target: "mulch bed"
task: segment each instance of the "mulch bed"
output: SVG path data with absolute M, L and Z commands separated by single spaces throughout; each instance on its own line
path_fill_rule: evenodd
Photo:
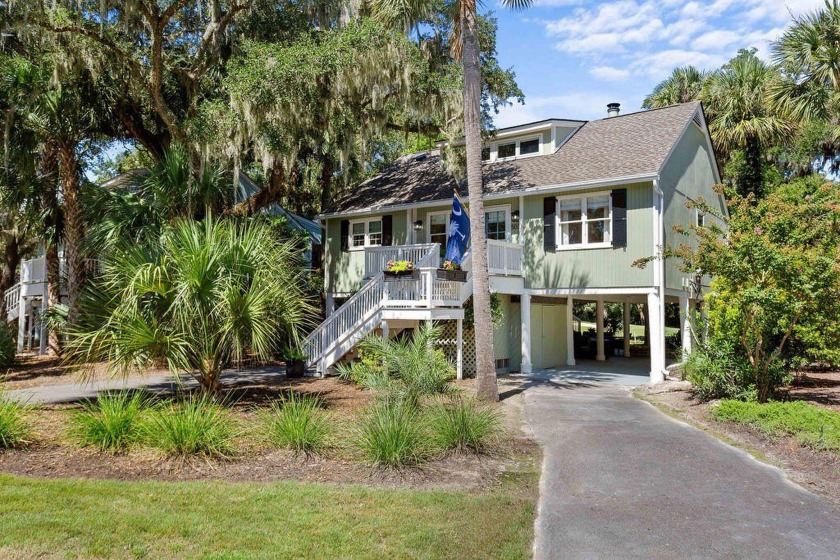
M 225 397 L 234 416 L 250 429 L 248 436 L 237 441 L 237 455 L 228 459 L 192 458 L 188 460 L 168 457 L 154 449 L 140 448 L 117 454 L 105 453 L 92 448 L 82 448 L 69 441 L 66 432 L 69 411 L 79 405 L 49 405 L 32 412 L 36 433 L 35 440 L 27 448 L 0 451 L 0 472 L 14 475 L 53 478 L 75 477 L 96 479 L 182 481 L 193 480 L 214 480 L 264 482 L 286 480 L 322 483 L 354 483 L 368 486 L 479 491 L 493 487 L 503 473 L 534 469 L 540 453 L 539 446 L 525 433 L 521 396 L 512 397 L 497 405 L 502 413 L 506 433 L 502 443 L 490 454 L 451 454 L 430 460 L 420 466 L 400 469 L 373 467 L 347 453 L 335 451 L 309 456 L 271 447 L 260 440 L 258 416 L 260 410 L 290 391 L 319 395 L 341 434 L 350 431 L 359 411 L 373 402 L 373 395 L 353 384 L 334 378 L 275 379 L 265 383 L 246 383 L 226 390 Z M 459 384 L 466 394 L 472 393 L 472 382 L 466 381 Z
M 723 422 L 713 419 L 710 414 L 712 403 L 699 401 L 680 383 L 672 382 L 671 391 L 666 384 L 641 390 L 638 396 L 663 408 L 677 417 L 684 419 L 749 451 L 756 457 L 781 469 L 789 479 L 840 507 L 840 454 L 829 451 L 819 451 L 801 445 L 795 438 L 781 435 L 769 435 L 757 428 L 744 424 L 732 422 Z M 840 397 L 839 385 L 840 373 L 836 372 L 803 374 L 787 391 L 789 398 L 806 401 L 837 410 Z

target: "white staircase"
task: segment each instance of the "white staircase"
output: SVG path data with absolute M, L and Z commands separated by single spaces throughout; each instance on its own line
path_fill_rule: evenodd
M 20 298 L 21 284 L 17 283 L 13 287 L 6 291 L 4 295 L 7 312 L 7 319 L 10 323 L 19 317 L 20 309 Z
M 302 349 L 307 358 L 307 367 L 312 368 L 321 376 L 366 336 L 382 324 L 383 319 L 403 316 L 415 318 L 426 310 L 430 319 L 432 310 L 443 308 L 460 308 L 472 292 L 472 278 L 468 272 L 467 283 L 452 282 L 438 280 L 434 277 L 440 261 L 439 244 L 422 245 L 422 255 L 414 264 L 420 275 L 419 279 L 410 279 L 397 282 L 385 282 L 383 271 L 370 270 L 371 278 L 351 297 L 312 332 L 302 343 Z M 464 269 L 469 270 L 469 254 L 464 262 Z M 381 249 L 376 256 L 377 262 L 384 258 Z

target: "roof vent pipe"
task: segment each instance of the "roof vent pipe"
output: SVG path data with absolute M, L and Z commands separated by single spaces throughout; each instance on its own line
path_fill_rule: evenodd
M 608 117 L 614 117 L 619 116 L 620 112 L 620 103 L 615 102 L 617 103 L 609 103 L 607 106 L 608 113 Z

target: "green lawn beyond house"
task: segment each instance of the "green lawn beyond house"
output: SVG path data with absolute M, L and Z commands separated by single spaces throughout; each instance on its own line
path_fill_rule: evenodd
M 536 474 L 511 476 L 496 490 L 485 493 L 376 489 L 348 486 L 295 483 L 139 482 L 31 479 L 0 475 L 0 558 L 60 557 L 155 558 L 190 557 L 230 558 L 335 557 L 376 558 L 529 558 L 534 514 Z

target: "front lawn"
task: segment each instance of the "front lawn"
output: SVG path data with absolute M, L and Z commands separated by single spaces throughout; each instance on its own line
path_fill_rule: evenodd
M 730 421 L 752 425 L 771 435 L 787 435 L 795 438 L 804 445 L 817 449 L 840 451 L 840 413 L 800 401 L 786 402 L 772 402 L 763 404 L 733 400 L 725 400 L 712 410 L 712 416 L 718 420 Z
M 291 482 L 265 484 L 207 481 L 174 483 L 34 479 L 0 475 L 0 557 L 137 557 L 160 558 L 187 557 L 238 558 L 320 557 L 529 558 L 536 498 L 537 473 L 509 475 L 496 490 L 479 493 L 414 490 L 373 489 L 347 485 L 325 485 Z

